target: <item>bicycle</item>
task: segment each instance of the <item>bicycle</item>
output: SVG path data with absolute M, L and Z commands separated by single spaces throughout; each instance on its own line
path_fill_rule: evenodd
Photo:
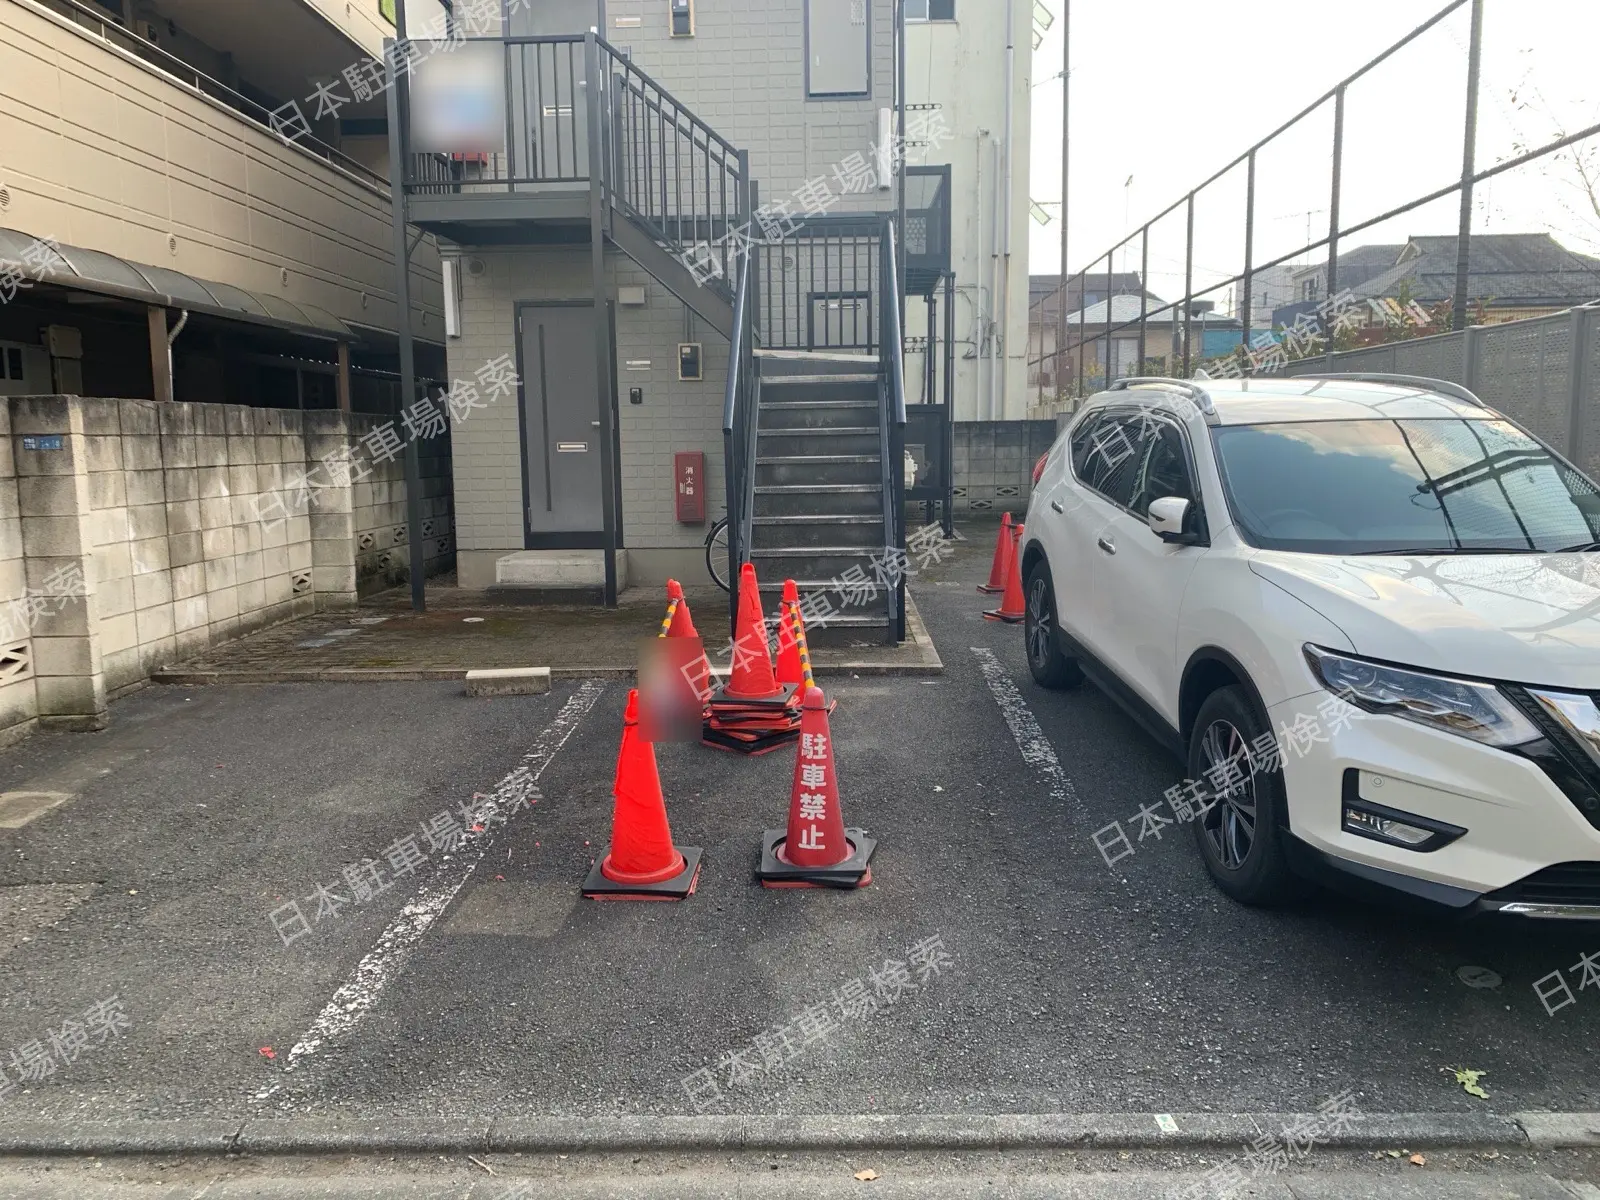
M 714 523 L 705 541 L 705 560 L 708 572 L 718 587 L 726 593 L 731 592 L 731 578 L 729 562 L 728 527 L 728 519 L 724 517 Z

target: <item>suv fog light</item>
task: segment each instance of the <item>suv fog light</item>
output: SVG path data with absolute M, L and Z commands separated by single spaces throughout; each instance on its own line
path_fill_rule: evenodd
M 1434 851 L 1455 840 L 1467 832 L 1466 828 L 1384 806 L 1362 798 L 1359 793 L 1359 770 L 1347 769 L 1344 775 L 1342 794 L 1342 831 L 1421 853 Z

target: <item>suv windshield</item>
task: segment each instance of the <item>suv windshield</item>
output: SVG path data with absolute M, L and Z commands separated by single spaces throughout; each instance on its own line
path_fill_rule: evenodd
M 1370 419 L 1233 426 L 1213 430 L 1223 483 L 1235 518 L 1249 543 L 1263 548 L 1333 554 L 1542 552 L 1588 548 L 1600 530 L 1600 494 L 1594 484 L 1507 421 L 1479 419 Z

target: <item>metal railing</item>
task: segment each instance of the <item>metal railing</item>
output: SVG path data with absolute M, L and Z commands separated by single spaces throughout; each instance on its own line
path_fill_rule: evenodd
M 1254 293 L 1264 286 L 1264 273 L 1303 262 L 1317 277 L 1306 285 L 1314 291 L 1275 308 L 1310 312 L 1319 319 L 1322 339 L 1329 346 L 1337 331 L 1321 308 L 1347 286 L 1364 284 L 1374 273 L 1340 279 L 1358 269 L 1340 257 L 1351 238 L 1453 196 L 1460 200 L 1446 235 L 1454 235 L 1453 285 L 1430 326 L 1416 326 L 1416 334 L 1466 327 L 1471 303 L 1473 189 L 1490 180 L 1600 136 L 1598 123 L 1535 146 L 1518 145 L 1502 160 L 1480 170 L 1476 161 L 1484 0 L 1451 0 L 1431 16 L 1128 235 L 1030 306 L 1028 363 L 1039 401 L 1086 395 L 1121 374 L 1188 374 L 1215 353 L 1207 348 L 1200 302 L 1236 291 L 1239 327 L 1228 332 L 1229 350 L 1272 328 L 1273 318 L 1262 320 Z M 1359 97 L 1358 84 L 1377 91 L 1372 73 L 1432 30 L 1455 37 L 1444 21 L 1468 8 L 1471 24 L 1463 49 L 1464 101 L 1461 126 L 1447 131 L 1464 146 L 1459 173 L 1449 182 L 1360 220 L 1351 220 L 1344 185 L 1347 109 Z M 1307 220 L 1307 241 L 1292 248 L 1263 230 L 1258 195 L 1266 192 L 1274 157 L 1285 159 L 1289 136 L 1318 131 L 1310 122 L 1326 120 L 1332 138 L 1326 191 L 1304 194 Z M 1222 278 L 1196 264 L 1197 206 L 1217 206 L 1224 210 L 1228 233 L 1242 233 L 1241 271 Z M 1149 298 L 1153 230 L 1182 251 L 1181 300 L 1158 301 Z M 1139 296 L 1123 292 L 1130 319 L 1120 319 L 1110 310 L 1111 298 L 1137 265 Z M 1105 293 L 1105 320 L 1091 323 L 1081 298 L 1091 291 Z M 1326 235 L 1311 240 L 1310 215 L 1326 214 Z M 1277 170 L 1309 171 L 1303 154 Z M 1243 205 L 1235 211 L 1228 189 L 1235 188 Z M 1215 242 L 1214 226 L 1204 226 L 1201 236 Z M 1600 294 L 1600 276 L 1586 295 Z M 1112 269 L 1120 256 L 1123 272 Z M 1577 299 L 1569 292 L 1560 305 Z
M 904 441 L 907 418 L 904 385 L 902 300 L 898 274 L 896 232 L 893 218 L 884 218 L 880 250 L 880 277 L 883 282 L 879 297 L 883 335 L 879 350 L 882 396 L 880 402 L 880 434 L 885 546 L 885 563 L 898 561 L 905 548 L 905 514 Z M 888 617 L 891 642 L 905 640 L 905 571 L 897 571 L 895 585 L 888 590 Z
M 760 385 L 755 356 L 754 304 L 756 264 L 752 255 L 739 259 L 733 309 L 733 326 L 723 414 L 724 467 L 730 585 L 730 618 L 736 618 L 739 598 L 739 577 L 743 564 L 750 560 L 756 467 L 756 445 Z
M 622 209 L 651 228 L 665 232 L 676 246 L 695 249 L 695 268 L 713 280 L 733 279 L 741 244 L 733 231 L 751 216 L 751 208 L 741 203 L 741 187 L 748 173 L 740 151 L 682 105 L 654 79 L 601 42 L 609 84 L 606 91 L 613 159 L 612 192 Z
M 778 239 L 756 243 L 751 249 L 759 260 L 763 290 L 758 303 L 764 344 L 770 348 L 871 353 L 878 351 L 882 325 L 881 298 L 885 290 L 881 254 L 887 221 L 883 214 L 839 215 L 810 217 L 791 224 Z
M 414 81 L 404 79 L 407 115 L 404 189 L 411 196 L 523 194 L 599 183 L 612 206 L 682 258 L 713 289 L 728 295 L 745 242 L 751 209 L 741 205 L 749 169 L 741 152 L 611 44 L 591 34 L 462 39 L 459 46 L 497 46 L 502 50 L 504 123 L 499 142 L 503 150 L 446 155 L 412 151 L 409 107 Z M 590 121 L 599 123 L 599 171 L 592 161 Z M 590 77 L 598 81 L 593 95 L 588 86 Z
M 309 135 L 284 139 L 273 121 L 271 110 L 208 75 L 102 15 L 72 0 L 36 0 L 40 5 L 154 67 L 201 94 L 226 106 L 242 117 L 272 133 L 276 138 L 359 178 L 364 182 L 388 191 L 388 180 L 353 158 Z

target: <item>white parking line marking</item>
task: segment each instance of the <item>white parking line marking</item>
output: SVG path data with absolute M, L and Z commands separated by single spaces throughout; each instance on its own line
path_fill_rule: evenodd
M 492 828 L 441 859 L 435 877 L 422 885 L 333 997 L 307 1032 L 289 1051 L 285 1070 L 293 1070 L 298 1063 L 317 1053 L 328 1041 L 350 1031 L 376 1002 L 385 987 L 463 886 L 494 841 Z M 497 785 L 486 805 L 522 792 L 539 777 L 601 695 L 604 685 L 596 680 L 583 683 L 552 722 L 539 735 L 519 766 Z M 276 1086 L 256 1095 L 259 1100 L 276 1091 Z
M 971 647 L 982 673 L 1025 760 L 1047 782 L 1052 800 L 1069 803 L 1081 808 L 1074 786 L 1063 770 L 1053 748 L 1012 679 L 992 651 L 986 648 Z

